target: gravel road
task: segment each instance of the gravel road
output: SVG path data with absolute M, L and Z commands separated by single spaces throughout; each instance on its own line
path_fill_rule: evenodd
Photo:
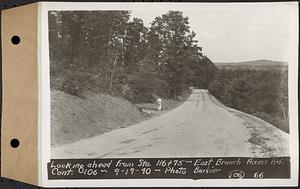
M 251 157 L 264 157 L 289 156 L 288 141 L 289 135 L 270 124 L 260 119 L 245 113 L 226 107 L 216 100 L 207 90 L 199 89 L 193 89 L 191 96 L 180 106 L 168 112 L 161 115 L 129 127 L 114 130 L 95 137 L 86 139 L 70 144 L 51 149 L 51 155 L 53 159 L 62 158 L 127 158 L 132 157 L 136 158 L 145 157 L 214 157 L 219 156 L 224 157 L 228 156 Z

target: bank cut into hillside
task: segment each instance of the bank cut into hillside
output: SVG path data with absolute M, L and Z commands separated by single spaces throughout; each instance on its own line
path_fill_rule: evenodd
M 77 97 L 58 90 L 53 90 L 51 93 L 51 145 L 54 147 L 78 141 L 83 139 L 102 134 L 115 129 L 125 127 L 140 122 L 143 118 L 142 114 L 137 107 L 132 104 L 128 101 L 121 98 L 115 97 L 105 94 L 85 94 L 84 97 Z

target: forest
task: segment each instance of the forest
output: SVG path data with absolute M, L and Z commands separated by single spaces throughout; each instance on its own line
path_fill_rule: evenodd
M 280 70 L 276 69 L 264 70 L 246 69 L 220 69 L 215 79 L 208 88 L 210 93 L 212 94 L 225 105 L 250 114 L 260 118 L 270 123 L 284 131 L 289 133 L 289 125 L 288 121 L 289 117 L 288 112 L 288 70 Z
M 189 86 L 195 86 L 206 89 L 213 80 L 217 69 L 208 57 L 204 56 L 202 52 L 202 47 L 198 46 L 198 42 L 195 38 L 196 34 L 190 29 L 188 17 L 185 17 L 182 12 L 176 11 L 170 11 L 164 15 L 158 16 L 152 21 L 150 27 L 146 27 L 141 19 L 137 18 L 131 18 L 130 11 L 49 11 L 49 32 L 51 89 L 59 90 L 80 97 L 86 92 L 103 93 L 121 97 L 126 99 L 133 103 L 153 102 L 153 96 L 159 96 L 172 99 L 178 99 L 179 96 L 189 92 Z

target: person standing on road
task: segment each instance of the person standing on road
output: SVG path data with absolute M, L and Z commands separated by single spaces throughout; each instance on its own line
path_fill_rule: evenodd
M 157 99 L 158 109 L 157 107 L 158 111 L 160 111 L 162 110 L 162 102 L 161 98 L 159 98 Z

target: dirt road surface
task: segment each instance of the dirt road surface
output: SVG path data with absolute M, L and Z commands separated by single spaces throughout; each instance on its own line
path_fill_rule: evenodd
M 58 158 L 114 158 L 167 157 L 227 157 L 231 156 L 246 157 L 265 157 L 288 156 L 288 139 L 289 135 L 270 124 L 260 119 L 250 115 L 224 106 L 213 97 L 207 90 L 199 89 L 193 89 L 191 96 L 180 106 L 170 111 L 159 116 L 132 126 L 111 131 L 98 136 L 86 139 L 70 144 L 51 149 L 51 155 L 53 159 Z

